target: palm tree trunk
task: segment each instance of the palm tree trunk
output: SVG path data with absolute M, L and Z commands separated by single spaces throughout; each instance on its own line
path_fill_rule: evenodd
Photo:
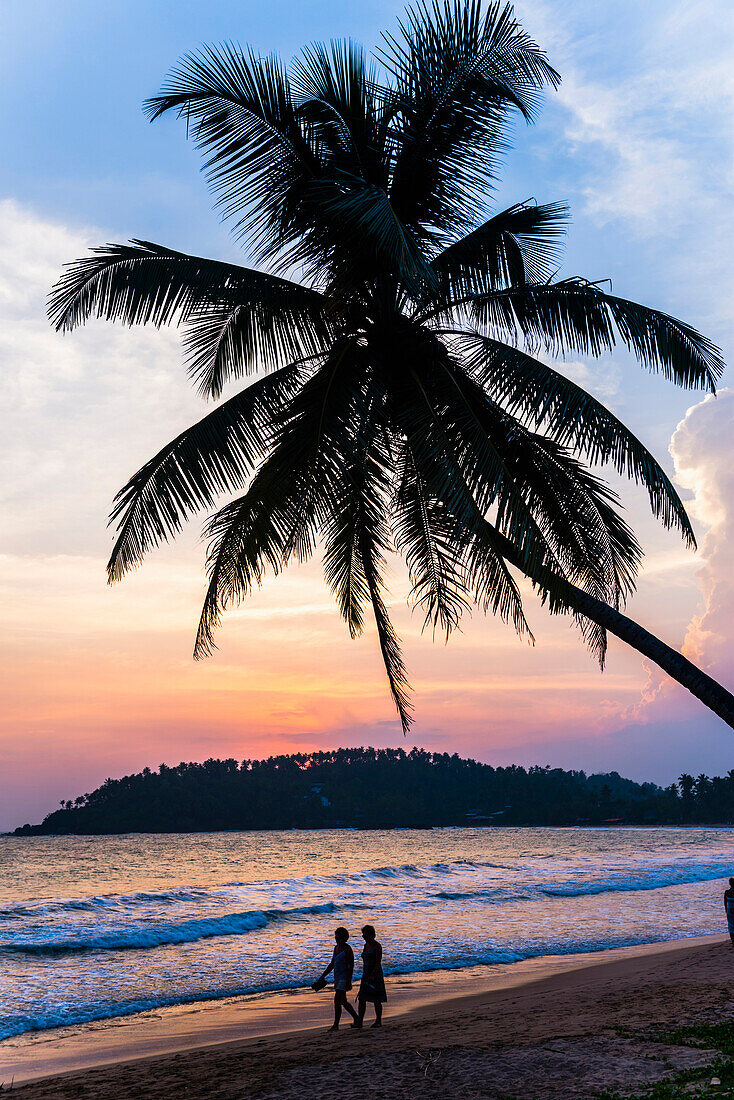
M 666 673 L 689 691 L 734 729 L 734 695 L 679 653 L 628 617 L 554 573 L 553 578 L 554 586 L 575 610 L 592 620 L 654 662 Z M 492 537 L 498 549 L 507 560 L 542 588 L 546 587 L 540 574 L 536 577 L 530 575 L 513 543 L 492 527 Z

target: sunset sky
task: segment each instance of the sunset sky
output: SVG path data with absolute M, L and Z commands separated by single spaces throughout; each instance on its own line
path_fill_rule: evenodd
M 289 56 L 310 39 L 351 36 L 372 47 L 403 7 L 392 0 L 207 0 L 74 0 L 6 0 L 3 9 L 0 223 L 0 606 L 2 610 L 0 732 L 0 829 L 38 820 L 61 800 L 88 791 L 110 775 L 210 756 L 245 757 L 349 744 L 418 745 L 433 751 L 456 751 L 493 763 L 549 763 L 670 782 L 682 771 L 720 773 L 734 767 L 734 733 L 612 639 L 607 671 L 601 676 L 569 622 L 549 619 L 529 593 L 526 610 L 537 639 L 533 649 L 501 624 L 476 613 L 447 646 L 420 633 L 421 619 L 406 607 L 407 580 L 397 563 L 393 572 L 394 610 L 415 691 L 416 723 L 405 743 L 389 699 L 373 633 L 352 643 L 322 580 L 318 561 L 287 572 L 226 618 L 215 657 L 198 664 L 190 656 L 204 583 L 199 521 L 116 588 L 107 588 L 104 567 L 112 541 L 106 522 L 113 494 L 161 445 L 207 411 L 185 378 L 176 333 L 95 323 L 69 336 L 55 335 L 45 319 L 44 298 L 63 265 L 93 245 L 136 237 L 216 258 L 248 261 L 217 217 L 183 126 L 171 118 L 149 125 L 139 109 L 183 51 L 228 38 Z M 534 128 L 519 127 L 496 202 L 500 207 L 529 198 L 569 201 L 573 215 L 562 274 L 611 279 L 615 292 L 684 317 L 734 357 L 732 313 L 734 74 L 734 8 L 715 0 L 622 0 L 604 7 L 595 0 L 520 0 L 515 9 L 564 77 Z M 623 487 L 623 498 L 648 555 L 630 614 L 732 686 L 734 679 L 734 387 L 729 368 L 718 399 L 678 390 L 620 353 L 600 361 L 568 361 L 561 368 L 600 397 L 647 443 L 680 485 L 700 537 L 697 555 L 655 524 L 638 489 Z

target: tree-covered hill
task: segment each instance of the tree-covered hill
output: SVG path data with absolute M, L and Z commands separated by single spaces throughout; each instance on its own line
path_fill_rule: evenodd
M 360 748 L 272 757 L 265 760 L 210 759 L 202 763 L 186 763 L 107 780 L 93 792 L 63 803 L 39 825 L 16 828 L 18 835 L 349 827 L 375 828 L 444 825 L 734 824 L 734 770 L 723 778 L 681 776 L 679 783 L 664 789 L 650 783 L 638 784 L 615 773 L 588 776 L 582 771 L 514 766 L 497 768 L 455 755 L 430 753 L 419 750 Z

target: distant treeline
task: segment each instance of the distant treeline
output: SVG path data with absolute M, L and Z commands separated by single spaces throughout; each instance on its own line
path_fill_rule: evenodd
M 36 826 L 23 825 L 16 834 L 80 834 L 345 827 L 379 828 L 455 825 L 587 825 L 734 824 L 734 770 L 722 778 L 684 776 L 665 789 L 650 783 L 639 784 L 613 773 L 593 775 L 547 767 L 494 767 L 455 755 L 430 753 L 417 750 L 360 748 L 272 757 L 265 760 L 210 759 L 202 763 L 181 763 L 106 781 L 95 791 L 65 802 Z

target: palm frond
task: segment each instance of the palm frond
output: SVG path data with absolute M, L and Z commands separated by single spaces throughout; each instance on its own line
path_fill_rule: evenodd
M 517 348 L 479 333 L 457 331 L 453 333 L 459 348 L 467 353 L 464 362 L 469 371 L 501 406 L 524 423 L 541 430 L 563 446 L 571 449 L 592 464 L 610 463 L 619 473 L 644 486 L 648 493 L 652 512 L 667 528 L 678 527 L 688 545 L 695 548 L 695 536 L 683 503 L 670 480 L 651 453 L 619 419 L 587 391 L 546 364 Z
M 405 437 L 420 477 L 452 517 L 467 544 L 467 582 L 474 592 L 474 597 L 486 612 L 490 609 L 505 621 L 512 622 L 517 633 L 532 638 L 523 610 L 520 593 L 501 556 L 497 554 L 487 534 L 485 515 L 487 504 L 476 500 L 464 466 L 467 449 L 465 442 L 454 434 L 444 420 L 443 409 L 433 402 L 430 390 L 416 371 L 412 371 L 413 397 L 408 386 L 396 408 L 396 418 Z M 530 517 L 527 513 L 525 529 L 514 531 L 521 556 L 547 557 Z M 485 494 L 485 488 L 480 483 L 479 488 Z
M 660 311 L 605 293 L 596 285 L 577 279 L 568 279 L 551 284 L 534 285 L 497 291 L 473 297 L 469 303 L 474 320 L 502 333 L 518 333 L 532 345 L 541 346 L 559 355 L 572 351 L 598 356 L 614 347 L 618 339 L 636 355 L 641 364 L 682 386 L 713 391 L 725 368 L 720 351 L 713 343 L 690 326 Z
M 352 41 L 331 41 L 328 47 L 322 43 L 314 43 L 304 48 L 300 56 L 295 58 L 290 67 L 290 83 L 300 116 L 307 120 L 312 133 L 317 136 L 324 150 L 332 176 L 338 172 L 361 180 L 369 186 L 385 188 L 388 181 L 386 152 L 389 129 L 385 90 L 379 87 L 376 65 L 366 58 L 364 49 Z
M 568 602 L 565 581 L 617 610 L 633 590 L 642 552 L 633 532 L 618 513 L 616 495 L 562 447 L 550 439 L 531 433 L 493 404 L 476 383 L 460 378 L 459 382 L 481 427 L 502 451 L 504 463 L 523 496 L 547 550 L 544 561 L 537 556 L 522 568 L 536 586 L 552 614 L 573 614 L 589 649 L 603 668 L 607 644 L 606 631 L 598 623 L 577 614 L 574 605 Z M 508 538 L 500 505 L 491 528 Z M 484 534 L 496 552 L 496 539 L 484 529 Z M 516 548 L 512 560 L 515 565 L 522 559 Z M 471 566 L 476 573 L 478 562 L 472 559 Z
M 364 607 L 370 597 L 359 547 L 359 517 L 358 502 L 349 485 L 345 491 L 335 496 L 323 533 L 325 542 L 323 564 L 325 580 L 336 598 L 340 613 L 347 625 L 352 638 L 359 636 L 364 630 Z
M 420 606 L 425 613 L 424 628 L 430 623 L 435 631 L 438 625 L 447 636 L 458 626 L 463 613 L 470 608 L 466 595 L 465 545 L 467 540 L 463 531 L 439 499 L 431 494 L 425 480 L 420 476 L 409 447 L 405 446 L 402 464 L 402 473 L 395 496 L 393 518 L 396 548 L 405 558 L 412 586 L 411 598 L 415 606 Z
M 499 617 L 504 622 L 511 622 L 517 635 L 533 644 L 535 639 L 525 617 L 521 593 L 504 557 L 502 550 L 494 536 L 494 529 L 484 517 L 473 523 L 467 550 L 467 570 L 472 598 L 485 614 L 490 613 Z
M 616 607 L 633 588 L 641 552 L 633 535 L 612 507 L 616 499 L 609 489 L 555 442 L 533 434 L 493 403 L 482 388 L 448 360 L 445 369 L 451 373 L 460 401 L 453 401 L 450 391 L 446 397 L 445 423 L 464 438 L 473 431 L 472 454 L 481 460 L 482 436 L 502 458 L 504 477 L 492 503 L 496 505 L 496 527 L 517 544 L 518 518 L 527 524 L 527 517 L 518 509 L 513 495 L 518 494 L 532 518 L 530 528 L 534 544 L 527 571 L 531 576 L 549 561 L 562 576 Z M 468 480 L 475 495 L 479 493 L 475 465 L 465 463 Z M 507 491 L 505 481 L 512 482 L 513 493 Z M 487 512 L 487 498 L 478 497 Z
M 559 242 L 564 233 L 568 214 L 566 204 L 556 203 L 540 206 L 529 203 L 520 203 L 496 214 L 466 236 L 444 249 L 431 263 L 437 286 L 432 296 L 438 304 L 510 286 L 520 286 L 545 280 L 556 270 L 560 257 Z
M 308 189 L 308 205 L 314 209 L 314 233 L 309 234 L 309 245 L 302 239 L 299 243 L 299 252 L 308 248 L 308 262 L 329 271 L 331 294 L 335 281 L 352 290 L 366 281 L 387 275 L 392 276 L 414 291 L 422 284 L 434 285 L 435 277 L 419 243 L 409 229 L 401 223 L 385 190 L 379 187 L 366 185 L 360 181 L 342 179 L 317 181 Z
M 325 579 L 336 599 L 341 613 L 353 639 L 364 630 L 364 609 L 370 597 L 360 543 L 362 518 L 365 508 L 375 504 L 374 498 L 384 493 L 389 476 L 389 459 L 380 443 L 384 427 L 377 422 L 376 407 L 378 403 L 377 394 L 372 387 L 366 396 L 357 389 L 350 419 L 350 431 L 342 436 L 338 453 L 331 465 L 329 508 L 320 534 L 324 541 L 323 567 Z
M 301 385 L 306 373 L 303 364 L 294 363 L 256 381 L 177 437 L 139 470 L 116 496 L 110 522 L 117 524 L 117 537 L 107 569 L 110 582 L 116 582 L 141 562 L 146 553 L 181 530 L 183 524 L 194 511 L 213 505 L 219 494 L 241 489 L 257 464 L 264 456 L 272 439 L 274 425 Z
M 218 397 L 225 381 L 259 369 L 273 369 L 297 357 L 317 353 L 333 333 L 323 298 L 317 291 L 260 271 L 180 253 L 150 242 L 134 241 L 127 244 L 112 244 L 93 250 L 92 254 L 71 264 L 55 286 L 49 300 L 49 313 L 58 330 L 70 330 L 94 316 L 129 324 L 184 325 L 190 370 L 204 395 Z
M 236 298 L 202 307 L 188 317 L 184 327 L 183 344 L 187 370 L 203 397 L 216 399 L 220 396 L 226 383 L 260 370 L 274 370 L 294 359 L 305 361 L 318 359 L 326 353 L 334 337 L 321 309 L 321 303 L 309 300 L 308 294 L 289 293 L 287 289 L 276 288 L 271 296 L 237 302 Z
M 516 107 L 530 122 L 538 107 L 540 90 L 547 84 L 555 85 L 559 78 L 537 46 L 515 21 L 510 4 L 490 3 L 483 14 L 480 0 L 434 0 L 408 9 L 396 35 L 385 35 L 380 57 L 394 82 L 396 107 L 395 148 L 391 199 L 400 218 L 415 232 L 420 226 L 441 236 L 468 228 L 484 204 L 487 184 L 496 173 L 499 155 L 504 151 L 507 107 Z
M 522 486 L 518 484 L 504 461 L 502 443 L 489 433 L 471 396 L 467 392 L 469 381 L 461 367 L 446 355 L 438 354 L 430 365 L 426 364 L 415 371 L 414 380 L 420 394 L 431 408 L 444 441 L 455 441 L 450 446 L 460 463 L 462 479 L 470 490 L 467 517 L 477 504 L 483 516 L 492 508 L 497 508 L 499 528 L 521 549 L 531 573 L 545 560 L 548 549 L 523 495 Z
M 412 721 L 412 704 L 410 700 L 410 686 L 401 651 L 399 640 L 392 624 L 383 596 L 386 556 L 390 551 L 389 529 L 383 509 L 387 499 L 385 492 L 381 497 L 364 495 L 360 514 L 358 547 L 375 620 L 380 648 L 390 688 L 400 719 L 404 735 L 409 732 Z
M 342 466 L 341 458 L 352 429 L 353 416 L 364 380 L 358 348 L 348 340 L 302 385 L 278 419 L 268 455 L 259 468 L 246 494 L 217 512 L 204 531 L 210 542 L 207 555 L 209 581 L 194 652 L 198 658 L 212 651 L 214 633 L 225 610 L 244 599 L 261 580 L 268 566 L 277 573 L 293 559 L 306 560 L 314 550 L 316 535 L 328 514 L 328 502 L 334 498 L 330 485 Z
M 613 509 L 616 498 L 609 488 L 557 443 L 527 430 L 492 401 L 478 384 L 457 371 L 456 384 L 477 425 L 502 455 L 504 467 L 529 509 L 545 543 L 549 547 L 567 579 L 583 588 L 593 588 L 598 597 L 617 606 L 632 589 L 641 551 L 632 533 Z M 499 495 L 496 526 L 507 533 L 503 500 Z M 613 525 L 613 538 L 606 524 Z
M 413 720 L 412 716 L 413 706 L 410 697 L 410 685 L 399 642 L 383 598 L 381 577 L 384 566 L 384 560 L 371 531 L 363 526 L 360 541 L 361 556 L 368 586 L 376 625 L 379 643 L 391 693 L 400 719 L 404 735 L 408 734 Z
M 632 588 L 641 552 L 633 534 L 613 509 L 614 495 L 553 442 L 531 434 L 490 401 L 484 391 L 448 359 L 442 365 L 445 373 L 451 375 L 451 386 L 433 380 L 423 388 L 435 400 L 434 417 L 444 444 L 427 446 L 418 433 L 418 454 L 431 465 L 437 453 L 443 460 L 437 471 L 443 501 L 457 513 L 469 536 L 467 569 L 476 601 L 506 617 L 512 612 L 519 633 L 526 629 L 519 599 L 486 521 L 491 508 L 495 516 L 493 524 L 512 544 L 527 576 L 544 578 L 543 596 L 553 613 L 574 612 L 565 598 L 564 583 L 568 581 L 616 606 Z M 603 664 L 607 635 L 582 619 L 580 624 L 588 645 Z M 497 457 L 501 455 L 501 477 L 494 481 Z
M 150 323 L 159 326 L 177 323 L 188 316 L 197 305 L 217 300 L 230 289 L 252 289 L 252 277 L 260 274 L 237 266 L 181 253 L 148 241 L 135 240 L 124 244 L 108 244 L 91 250 L 91 254 L 69 264 L 51 291 L 48 304 L 49 317 L 59 331 L 69 331 L 94 316 L 131 325 Z
M 553 442 L 515 427 L 508 441 L 505 462 L 518 480 L 536 522 L 561 569 L 564 578 L 599 600 L 618 609 L 633 590 L 642 552 L 634 534 L 616 510 L 617 499 L 609 488 Z M 575 616 L 588 647 L 603 668 L 607 641 L 605 630 L 589 620 Z M 557 586 L 547 595 L 552 613 L 573 613 Z
M 268 566 L 276 576 L 287 564 L 284 551 L 292 529 L 292 521 L 289 509 L 295 491 L 292 481 L 286 486 L 276 481 L 267 467 L 257 474 L 246 494 L 221 508 L 206 524 L 203 534 L 210 540 L 207 552 L 207 589 L 199 621 L 194 648 L 194 656 L 197 660 L 211 655 L 215 648 L 214 637 L 224 613 L 244 600 L 262 581 Z
M 352 432 L 332 477 L 329 513 L 324 527 L 325 543 L 324 569 L 327 582 L 337 597 L 340 609 L 353 637 L 362 632 L 364 625 L 364 608 L 369 603 L 374 616 L 380 649 L 390 688 L 405 735 L 412 724 L 410 689 L 397 635 L 391 622 L 383 594 L 387 557 L 392 549 L 386 515 L 392 496 L 392 463 L 388 437 L 377 413 L 378 403 L 374 387 L 368 399 L 355 412 Z
M 217 47 L 207 46 L 185 56 L 170 73 L 160 94 L 146 102 L 146 111 L 152 120 L 171 110 L 184 118 L 195 142 L 209 156 L 204 168 L 224 216 L 237 218 L 236 231 L 250 234 L 259 259 L 275 259 L 289 234 L 282 220 L 283 208 L 293 205 L 295 195 L 321 172 L 317 146 L 299 114 L 285 69 L 275 57 L 262 57 L 228 42 Z

